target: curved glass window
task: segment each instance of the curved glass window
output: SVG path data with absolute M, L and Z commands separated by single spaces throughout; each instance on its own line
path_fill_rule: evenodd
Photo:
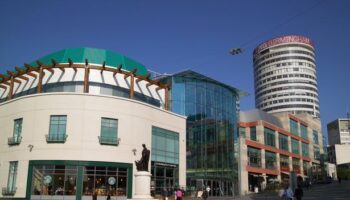
M 42 91 L 43 93 L 58 92 L 72 92 L 83 93 L 83 82 L 71 81 L 70 82 L 66 82 L 50 83 L 43 85 Z M 129 89 L 102 83 L 96 83 L 92 82 L 88 84 L 91 87 L 99 87 L 100 89 L 100 94 L 107 95 L 122 97 L 129 98 L 129 93 L 130 95 Z M 134 100 L 136 100 L 153 105 L 157 107 L 160 107 L 160 101 L 152 97 L 143 94 L 138 92 L 134 92 Z M 30 89 L 17 93 L 13 95 L 13 98 L 18 98 L 16 97 L 24 96 L 37 93 L 37 87 L 35 87 Z M 8 97 L 2 97 L 4 98 L 0 99 L 0 103 L 6 101 Z

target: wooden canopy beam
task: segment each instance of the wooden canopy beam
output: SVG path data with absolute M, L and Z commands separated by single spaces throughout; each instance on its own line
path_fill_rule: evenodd
M 135 76 L 135 74 L 137 71 L 137 69 L 135 69 L 130 72 L 125 72 L 124 79 L 128 78 L 130 76 Z
M 130 99 L 134 99 L 134 77 L 135 77 L 133 73 L 132 74 L 130 77 L 131 77 L 130 80 Z
M 47 70 L 51 73 L 54 73 L 54 70 L 50 67 L 48 68 L 44 68 Z
M 165 110 L 168 110 L 169 108 L 169 88 L 167 87 L 165 87 L 165 101 L 164 99 L 165 103 Z
M 8 100 L 11 100 L 13 96 L 13 92 L 14 82 L 14 76 L 11 76 L 10 81 L 10 86 L 8 96 Z
M 44 74 L 43 67 L 40 67 L 39 72 L 39 76 L 37 89 L 37 93 L 42 93 L 42 82 L 45 72 Z
M 31 72 L 27 72 L 26 74 L 34 78 L 37 78 L 37 74 L 35 74 Z
M 1 88 L 5 90 L 7 90 L 7 87 L 2 85 L 0 85 L 0 89 Z
M 40 67 L 44 66 L 44 62 L 43 64 L 40 60 L 37 60 L 36 62 L 39 67 Z
M 26 63 L 24 63 L 25 69 L 26 67 L 27 72 L 32 71 L 38 71 L 38 68 L 36 68 Z
M 68 58 L 68 61 L 70 68 L 74 63 L 71 58 Z
M 51 59 L 52 67 L 56 67 L 58 63 L 55 59 Z
M 21 84 L 21 81 L 17 80 L 14 78 L 14 82 L 19 83 L 17 84 Z
M 123 72 L 121 71 L 122 67 L 121 63 L 117 68 L 115 72 L 114 70 L 113 76 L 114 76 L 118 73 L 119 73 Z
M 22 79 L 28 82 L 29 80 L 29 78 L 24 76 L 25 75 L 20 75 L 22 76 L 18 76 L 18 78 Z

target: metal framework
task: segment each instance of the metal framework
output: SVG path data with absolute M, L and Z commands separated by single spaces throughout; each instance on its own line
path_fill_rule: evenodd
M 60 69 L 64 73 L 66 68 L 73 69 L 76 73 L 77 69 L 85 69 L 84 78 L 84 93 L 89 93 L 89 79 L 90 69 L 96 70 L 100 70 L 101 75 L 104 71 L 113 72 L 113 77 L 117 74 L 124 74 L 124 79 L 130 78 L 130 89 L 129 98 L 134 99 L 134 81 L 136 77 L 136 83 L 143 81 L 147 81 L 146 87 L 153 85 L 159 86 L 155 90 L 158 91 L 164 89 L 165 91 L 165 110 L 168 110 L 169 86 L 165 84 L 161 84 L 158 80 L 150 80 L 150 74 L 145 75 L 147 76 L 136 75 L 137 69 L 132 70 L 131 72 L 122 70 L 122 65 L 120 65 L 115 68 L 105 67 L 105 62 L 100 66 L 93 65 L 89 65 L 88 59 L 85 59 L 85 64 L 74 64 L 72 60 L 68 58 L 68 64 L 61 64 L 56 61 L 57 60 L 51 59 L 52 64 L 46 65 L 40 61 L 36 61 L 39 67 L 35 67 L 28 64 L 24 64 L 25 69 L 15 66 L 15 72 L 7 71 L 8 75 L 0 74 L 0 88 L 5 90 L 9 89 L 7 99 L 10 100 L 14 97 L 13 96 L 14 83 L 23 84 L 20 80 L 29 81 L 29 78 L 24 75 L 30 76 L 37 80 L 38 77 L 37 93 L 42 93 L 42 88 L 43 84 L 42 81 L 46 71 L 47 72 L 54 73 L 54 68 Z

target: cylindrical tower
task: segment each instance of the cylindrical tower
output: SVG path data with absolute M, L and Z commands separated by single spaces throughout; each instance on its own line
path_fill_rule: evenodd
M 267 41 L 261 44 L 255 49 L 253 54 L 255 99 L 256 107 L 268 113 L 289 112 L 296 114 L 306 112 L 315 116 L 320 117 L 318 94 L 314 46 L 313 42 L 307 37 L 294 35 L 289 35 L 276 38 Z

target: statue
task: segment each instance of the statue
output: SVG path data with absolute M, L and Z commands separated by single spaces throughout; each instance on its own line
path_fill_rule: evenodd
M 135 161 L 136 167 L 138 172 L 139 171 L 148 171 L 148 164 L 150 156 L 150 150 L 147 149 L 145 144 L 142 144 L 143 148 L 142 155 L 141 159 L 139 161 Z

